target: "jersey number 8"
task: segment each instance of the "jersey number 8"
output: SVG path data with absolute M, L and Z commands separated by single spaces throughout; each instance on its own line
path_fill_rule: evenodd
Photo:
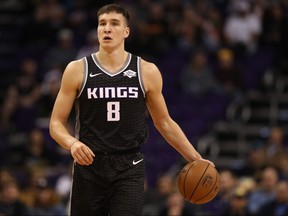
M 120 119 L 120 103 L 119 101 L 115 101 L 113 102 L 107 102 L 107 121 L 119 121 Z

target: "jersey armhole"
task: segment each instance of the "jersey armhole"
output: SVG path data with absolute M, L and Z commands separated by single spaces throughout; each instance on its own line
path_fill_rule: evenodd
M 141 57 L 138 56 L 137 59 L 137 67 L 139 83 L 144 97 L 145 98 L 146 93 L 144 84 L 142 74 L 141 61 Z
M 77 98 L 79 98 L 81 95 L 83 91 L 85 85 L 87 81 L 88 67 L 87 57 L 84 57 L 83 60 L 84 70 L 83 75 L 83 79 L 79 92 L 76 97 Z

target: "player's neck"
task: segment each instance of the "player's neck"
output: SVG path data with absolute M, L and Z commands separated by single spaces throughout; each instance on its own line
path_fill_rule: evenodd
M 126 61 L 128 56 L 128 54 L 124 49 L 118 50 L 116 50 L 109 52 L 105 50 L 100 48 L 98 52 L 96 54 L 97 59 L 102 66 L 109 71 L 113 73 L 114 72 L 118 71 L 118 69 L 122 67 Z

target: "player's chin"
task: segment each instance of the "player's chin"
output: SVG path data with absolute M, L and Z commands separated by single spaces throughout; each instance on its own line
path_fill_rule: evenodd
M 105 49 L 106 50 L 113 49 L 115 46 L 110 42 L 104 42 L 106 43 L 101 43 L 101 47 Z
M 113 41 L 111 40 L 102 40 L 101 43 L 102 46 L 109 45 L 111 45 Z

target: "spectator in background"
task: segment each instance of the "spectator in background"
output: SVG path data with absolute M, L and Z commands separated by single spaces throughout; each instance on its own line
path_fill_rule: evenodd
M 93 29 L 88 32 L 86 39 L 86 44 L 85 44 L 82 46 L 80 48 L 77 53 L 76 59 L 80 59 L 93 53 L 97 52 L 99 49 L 99 44 L 97 35 L 97 31 Z
M 214 91 L 219 87 L 217 83 L 212 74 L 211 68 L 209 66 L 207 57 L 205 52 L 203 51 L 197 51 L 191 56 L 190 61 L 187 66 L 183 69 L 180 79 L 181 85 L 184 92 L 184 93 L 196 96 L 202 96 L 206 94 L 208 94 Z
M 242 72 L 240 68 L 236 63 L 234 58 L 234 54 L 232 50 L 228 48 L 221 48 L 217 53 L 217 61 L 214 73 L 214 75 L 219 84 L 221 84 L 224 90 L 225 94 L 229 94 L 228 95 L 236 100 L 240 100 L 243 96 L 244 85 L 244 81 Z
M 157 201 L 156 200 L 157 205 L 162 205 L 166 202 L 167 198 L 172 191 L 174 191 L 176 184 L 175 186 L 175 182 L 172 176 L 168 175 L 162 175 L 162 176 L 158 178 L 157 183 L 156 193 Z
M 209 7 L 207 13 L 207 17 L 202 19 L 202 25 L 199 26 L 202 28 L 202 36 L 203 44 L 208 51 L 210 52 L 214 52 L 218 50 L 221 47 L 223 38 L 223 19 L 221 15 L 219 10 L 214 7 Z
M 260 40 L 262 44 L 278 51 L 280 50 L 283 43 L 287 34 L 287 18 L 285 18 L 285 11 L 280 2 L 276 1 L 270 3 L 269 7 L 265 8 L 263 16 L 262 25 L 262 29 L 263 29 Z
M 250 176 L 254 178 L 254 179 L 258 181 L 261 177 L 260 178 L 263 169 L 264 169 L 267 164 L 267 162 L 265 152 L 263 148 L 263 144 L 261 141 L 255 140 L 250 143 L 249 142 L 249 147 L 247 153 L 246 159 L 245 160 L 245 164 L 242 170 L 242 175 Z
M 53 40 L 55 33 L 50 25 L 49 20 L 49 12 L 47 9 L 47 5 L 44 3 L 40 3 L 36 5 L 35 4 L 35 8 L 33 12 L 33 15 L 28 23 L 23 36 L 23 42 L 25 42 L 25 48 L 26 52 L 28 50 L 33 53 L 41 55 L 41 52 L 46 50 L 45 49 L 51 44 L 51 40 Z
M 11 170 L 9 170 L 9 168 L 0 167 L 0 185 L 2 185 L 6 182 L 10 182 L 15 181 L 15 179 L 13 175 Z
M 248 194 L 245 188 L 243 187 L 238 186 L 233 192 L 233 194 L 230 200 L 229 201 L 229 205 L 227 209 L 220 215 L 223 216 L 250 216 L 251 214 L 249 213 L 248 206 Z
M 175 0 L 168 0 L 162 3 L 164 3 L 164 10 L 169 23 L 173 23 L 177 24 L 178 20 L 179 17 L 182 16 L 183 8 L 186 6 L 182 4 L 181 1 Z
M 68 166 L 68 168 L 65 166 L 62 167 L 63 172 L 59 174 L 59 175 L 55 183 L 55 191 L 61 199 L 62 204 L 66 206 L 68 203 L 70 196 L 70 192 L 72 184 L 72 171 L 73 163 L 71 160 L 71 162 Z
M 90 14 L 86 10 L 80 6 L 76 8 L 74 8 L 67 14 L 68 22 L 68 27 L 73 33 L 73 38 L 74 46 L 77 47 L 81 47 L 86 41 L 84 40 L 87 40 L 87 33 L 88 35 L 91 27 L 89 25 L 89 20 L 88 18 Z
M 172 191 L 168 196 L 164 206 L 159 210 L 159 216 L 189 216 L 194 216 L 195 214 L 191 205 L 190 205 L 186 202 L 185 201 L 182 195 L 177 191 Z
M 168 0 L 162 3 L 164 3 L 164 9 L 167 22 L 168 26 L 169 42 L 170 44 L 174 44 L 176 42 L 177 38 L 177 33 L 179 26 L 179 18 L 182 17 L 183 11 L 183 10 L 185 6 L 181 1 L 175 0 Z
M 142 213 L 142 215 L 153 216 L 153 215 L 157 215 L 158 212 L 157 199 L 155 187 L 150 186 L 148 183 L 147 177 L 146 179 L 145 177 L 144 188 L 144 203 Z
M 288 64 L 287 60 L 288 56 L 287 52 L 288 48 L 288 37 L 287 39 L 288 31 L 288 27 L 287 29 L 288 21 L 287 16 L 288 6 L 288 2 L 287 0 L 283 0 L 280 2 L 281 8 L 282 9 L 276 7 L 276 15 L 274 11 L 273 14 L 274 18 L 271 19 L 273 20 L 277 19 L 279 21 L 276 21 L 275 26 L 276 24 L 275 31 L 277 28 L 277 24 L 278 26 L 278 32 L 281 31 L 282 37 L 281 35 L 281 40 L 278 47 L 277 54 L 276 62 L 275 64 L 277 69 L 286 75 L 287 75 L 288 71 Z M 281 30 L 279 25 L 282 25 L 283 28 Z M 280 12 L 279 9 L 283 11 Z M 284 13 L 284 18 L 283 16 Z
M 288 216 L 288 185 L 287 181 L 279 181 L 276 186 L 276 196 L 273 200 L 269 201 L 260 207 L 258 215 L 260 216 L 265 215 L 285 216 Z
M 39 98 L 40 94 L 40 83 L 38 79 L 38 63 L 35 59 L 31 58 L 25 58 L 21 63 L 19 73 L 14 83 L 10 85 L 8 89 L 3 103 L 1 115 L 1 124 L 2 130 L 7 132 L 12 130 L 13 126 L 16 127 L 16 131 L 22 131 L 27 132 L 31 130 L 34 126 L 36 115 L 35 116 L 36 103 Z M 13 123 L 16 125 L 11 125 Z
M 48 71 L 45 75 L 41 84 L 41 93 L 37 106 L 37 116 L 39 121 L 41 119 L 45 121 L 46 128 L 48 125 L 49 120 L 53 107 L 56 97 L 60 88 L 62 75 L 62 71 L 59 68 L 55 67 Z
M 205 215 L 217 215 L 222 216 L 225 210 L 229 207 L 229 203 L 233 195 L 233 193 L 238 184 L 238 177 L 231 170 L 227 169 L 222 169 L 224 170 L 219 171 L 220 179 L 220 189 L 216 197 L 206 204 L 204 204 L 203 209 Z
M 9 151 L 9 146 L 8 148 L 7 143 L 5 137 L 3 133 L 0 128 L 0 162 L 1 166 L 7 166 L 9 163 L 9 156 L 10 152 Z M 0 180 L 1 178 L 1 173 L 0 175 Z
M 144 203 L 143 214 L 146 215 L 157 215 L 161 209 L 165 207 L 166 206 L 166 202 L 170 194 L 174 192 L 176 188 L 176 184 L 175 180 L 172 175 L 167 174 L 163 174 L 157 178 L 156 187 L 152 188 L 152 186 L 150 189 L 147 183 L 147 179 L 146 178 L 145 185 L 145 194 Z
M 22 187 L 22 189 L 20 195 L 20 199 L 28 208 L 32 208 L 33 205 L 35 201 L 35 197 L 34 195 L 36 192 L 39 179 L 45 178 L 43 179 L 45 179 L 48 174 L 49 171 L 51 172 L 51 167 L 41 165 L 37 164 L 31 164 L 30 166 L 26 166 L 24 170 L 23 168 L 23 173 L 25 173 L 25 176 L 26 178 Z
M 45 5 L 45 9 L 47 10 L 48 14 L 49 24 L 52 29 L 52 30 L 54 33 L 53 42 L 55 42 L 59 36 L 56 34 L 62 31 L 62 29 L 66 27 L 67 25 L 67 21 L 66 19 L 68 14 L 64 4 L 61 4 L 61 2 L 57 0 L 52 0 L 41 3 Z
M 44 216 L 50 215 L 57 216 L 62 216 L 67 215 L 65 206 L 62 205 L 60 198 L 56 193 L 52 186 L 50 185 L 49 184 L 48 180 L 44 178 L 39 178 L 37 182 L 37 185 L 34 196 L 34 201 L 32 207 L 28 208 L 31 215 Z
M 261 31 L 261 21 L 257 15 L 251 13 L 250 2 L 245 0 L 239 1 L 234 1 L 232 14 L 228 15 L 228 16 L 224 25 L 224 30 L 223 34 L 224 34 L 225 41 L 232 49 L 237 55 L 237 58 L 243 59 L 247 55 L 245 54 L 253 53 L 257 50 L 258 46 L 258 42 Z
M 17 183 L 14 179 L 9 181 L 4 181 L 0 183 L 0 215 L 6 216 L 27 216 L 29 215 L 27 206 L 19 199 L 19 188 Z
M 288 157 L 283 157 L 279 158 L 279 171 L 280 179 L 283 180 L 287 180 L 288 182 Z
M 25 149 L 24 157 L 24 161 L 25 161 L 27 166 L 35 166 L 33 165 L 42 166 L 50 166 L 54 165 L 58 162 L 57 159 L 57 152 L 53 152 L 51 148 L 50 150 L 48 144 L 46 141 L 42 131 L 40 129 L 36 128 L 30 132 L 28 142 Z
M 149 6 L 149 15 L 147 18 L 146 22 L 143 27 L 143 32 L 146 37 L 145 50 L 142 50 L 144 55 L 148 53 L 145 52 L 153 53 L 154 57 L 158 57 L 162 55 L 168 50 L 169 46 L 169 41 L 168 26 L 164 13 L 163 6 L 164 5 L 159 2 L 152 2 Z
M 260 210 L 261 206 L 265 205 L 269 202 L 275 198 L 275 188 L 278 182 L 279 178 L 277 170 L 273 167 L 269 166 L 264 169 L 263 169 L 260 181 L 257 188 L 250 194 L 248 202 L 248 209 L 252 216 L 253 215 L 258 215 Z
M 73 44 L 73 41 L 74 35 L 72 31 L 68 29 L 62 29 L 57 33 L 57 38 L 58 42 L 56 46 L 50 48 L 46 53 L 43 59 L 43 65 L 45 70 L 49 70 L 56 67 L 65 68 L 65 67 L 71 60 L 75 59 L 77 52 L 77 50 Z
M 198 21 L 199 19 L 192 5 L 188 4 L 187 6 L 183 8 L 183 12 L 182 19 L 181 23 L 179 23 L 177 39 L 177 49 L 178 49 L 185 55 L 191 55 L 191 50 L 193 51 L 200 44 L 199 41 L 199 28 Z
M 279 159 L 286 157 L 287 157 L 287 151 L 286 146 L 284 140 L 284 133 L 283 128 L 282 128 L 278 126 L 272 126 L 270 132 L 267 142 L 263 146 L 266 158 L 267 164 L 273 166 L 274 166 L 278 169 L 280 169 Z
M 251 196 L 249 195 L 256 189 L 257 183 L 255 179 L 251 176 L 247 176 L 243 175 L 245 176 L 240 177 L 238 183 L 238 187 L 243 188 L 247 194 L 247 196 Z
M 22 43 L 24 43 L 25 47 L 25 51 L 31 53 L 40 60 L 43 56 L 43 55 L 55 41 L 57 37 L 56 36 L 58 31 L 66 26 L 66 11 L 64 7 L 57 1 L 40 1 L 35 3 L 34 7 L 33 15 L 31 16 L 23 33 L 23 39 Z

